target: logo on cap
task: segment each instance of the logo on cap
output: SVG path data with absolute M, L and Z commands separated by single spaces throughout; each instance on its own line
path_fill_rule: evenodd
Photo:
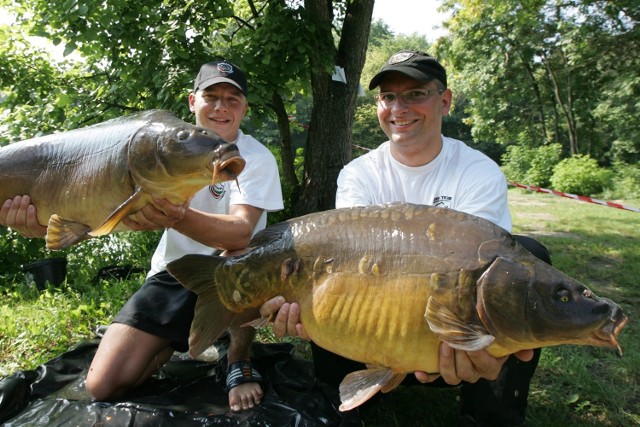
M 233 66 L 227 63 L 218 63 L 217 66 L 218 71 L 225 74 L 229 74 L 233 73 Z
M 415 54 L 412 52 L 401 52 L 394 55 L 389 59 L 388 63 L 392 65 L 398 63 L 403 62 L 411 58 Z

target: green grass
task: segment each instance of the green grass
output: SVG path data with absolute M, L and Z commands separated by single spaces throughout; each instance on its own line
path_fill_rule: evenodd
M 142 279 L 137 280 L 103 282 L 96 284 L 76 285 L 65 283 L 59 290 L 49 287 L 41 293 L 21 282 L 2 285 L 2 301 L 0 305 L 0 377 L 7 376 L 18 370 L 30 370 L 66 351 L 81 340 L 93 338 L 95 330 L 98 326 L 108 324 L 112 316 L 116 314 L 129 296 L 139 287 Z
M 510 198 L 515 233 L 533 236 L 550 249 L 554 266 L 589 286 L 596 294 L 610 298 L 622 306 L 631 319 L 619 338 L 624 354 L 621 358 L 612 349 L 578 346 L 562 346 L 545 349 L 532 383 L 526 425 L 535 427 L 624 426 L 640 425 L 640 331 L 637 323 L 640 298 L 640 214 L 554 196 L 511 189 Z M 107 324 L 128 297 L 141 284 L 142 276 L 134 280 L 105 282 L 97 285 L 68 284 L 60 290 L 50 290 L 39 293 L 21 283 L 3 283 L 0 307 L 0 378 L 18 370 L 30 369 L 58 355 L 85 338 L 92 338 L 95 327 Z M 442 389 L 415 386 L 400 388 L 383 396 L 381 403 L 363 416 L 364 426 L 450 426 L 457 409 L 458 388 Z M 260 338 L 265 341 L 275 340 L 269 329 L 261 331 Z M 306 345 L 294 339 L 302 356 L 309 357 Z M 625 200 L 625 205 L 640 206 L 639 200 Z

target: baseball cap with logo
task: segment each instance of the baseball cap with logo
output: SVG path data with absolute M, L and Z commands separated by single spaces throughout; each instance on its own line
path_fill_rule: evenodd
M 427 82 L 436 79 L 443 83 L 446 88 L 447 80 L 446 71 L 442 65 L 434 57 L 419 51 L 400 51 L 391 56 L 389 60 L 382 66 L 380 70 L 372 79 L 369 85 L 370 90 L 380 85 L 381 82 L 386 74 L 393 71 L 402 73 L 412 78 L 422 82 Z
M 220 83 L 229 83 L 235 86 L 242 91 L 245 96 L 248 94 L 247 79 L 243 71 L 235 65 L 227 61 L 216 61 L 203 64 L 194 82 L 194 93 L 199 90 L 203 90 L 212 85 Z

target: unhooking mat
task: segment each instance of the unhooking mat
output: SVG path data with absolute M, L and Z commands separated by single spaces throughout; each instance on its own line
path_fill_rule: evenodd
M 177 354 L 154 376 L 117 402 L 96 402 L 91 400 L 84 386 L 87 371 L 99 343 L 97 339 L 80 343 L 71 350 L 33 370 L 19 372 L 0 380 L 0 422 L 4 426 L 141 426 L 310 426 L 334 426 L 343 424 L 342 416 L 337 408 L 339 401 L 337 391 L 314 380 L 312 363 L 293 356 L 291 343 L 267 344 L 254 343 L 252 362 L 265 379 L 263 403 L 254 409 L 237 413 L 230 412 L 224 387 L 226 363 L 208 363 L 185 358 Z

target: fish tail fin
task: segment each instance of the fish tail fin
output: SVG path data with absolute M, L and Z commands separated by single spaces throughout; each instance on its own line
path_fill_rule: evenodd
M 76 222 L 63 219 L 58 214 L 53 214 L 50 218 L 48 223 L 47 232 L 45 239 L 47 248 L 51 250 L 55 250 L 62 249 L 86 239 L 90 237 L 88 233 L 91 229 L 89 226 Z
M 189 340 L 189 352 L 192 357 L 197 357 L 210 347 L 228 328 L 234 318 L 234 314 L 226 308 L 220 299 L 215 281 L 215 270 L 224 262 L 224 258 L 218 256 L 200 255 L 187 255 L 177 260 L 170 262 L 167 266 L 167 271 L 179 281 L 183 286 L 196 294 L 197 299 L 194 311 L 194 318 L 192 322 Z

